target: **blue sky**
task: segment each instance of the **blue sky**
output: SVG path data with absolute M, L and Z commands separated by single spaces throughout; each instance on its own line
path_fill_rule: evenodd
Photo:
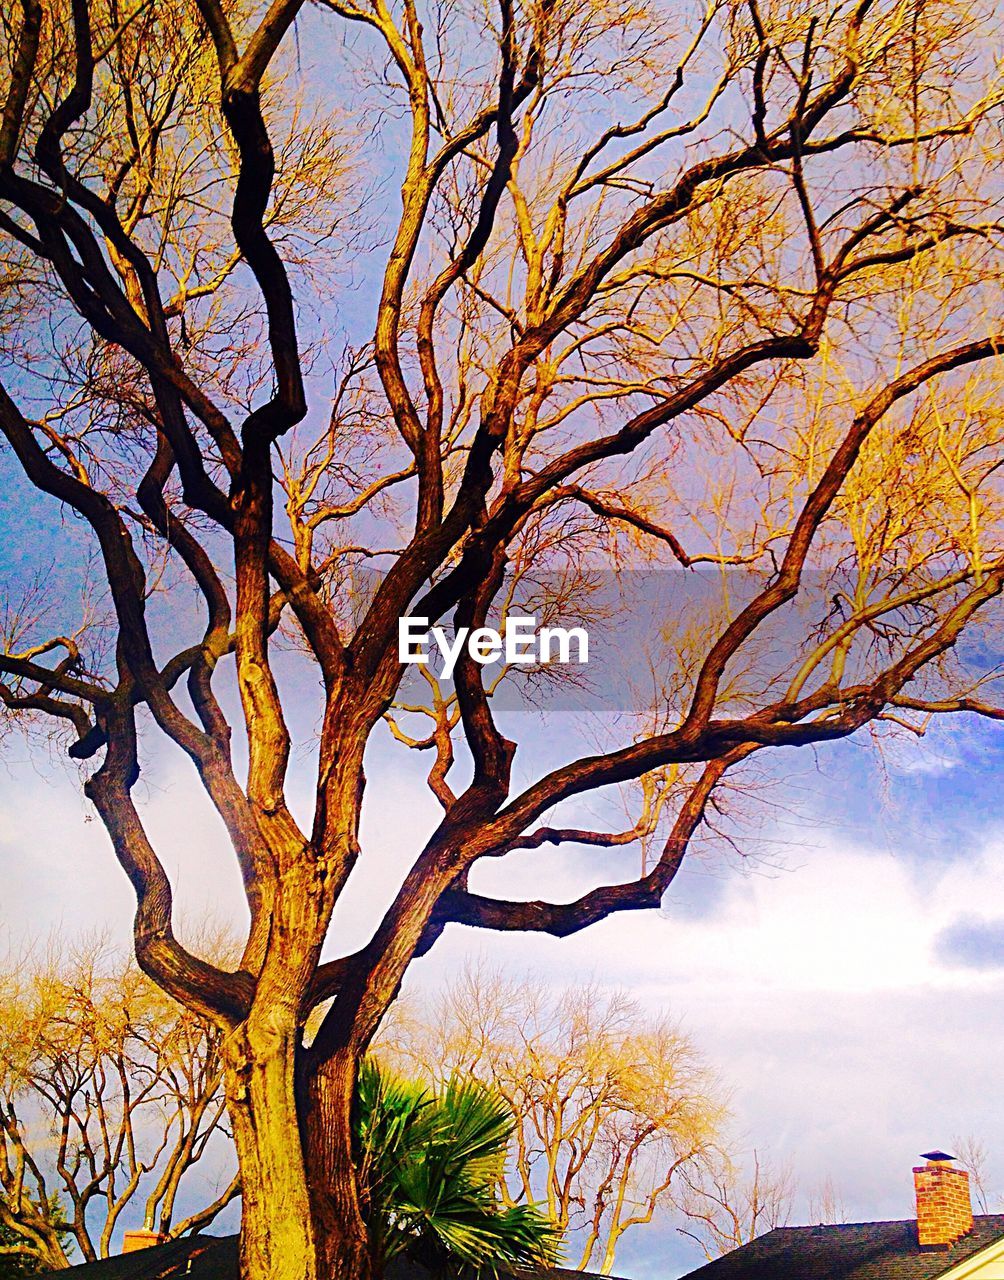
M 685 863 L 660 912 L 608 921 L 568 940 L 494 935 L 453 927 L 410 977 L 411 985 L 432 990 L 468 958 L 482 957 L 559 984 L 582 978 L 628 988 L 648 1007 L 677 1017 L 731 1089 L 736 1145 L 791 1164 L 799 1191 L 793 1221 L 805 1218 L 808 1198 L 830 1177 L 851 1220 L 907 1216 L 911 1211 L 911 1167 L 920 1151 L 950 1147 L 955 1135 L 974 1134 L 991 1150 L 991 1185 L 1004 1192 L 1004 1124 L 996 1101 L 1004 1042 L 1004 828 L 997 803 L 1004 737 L 995 725 L 955 717 L 935 725 L 926 739 L 886 743 L 880 754 L 867 736 L 817 749 L 777 751 L 772 758 L 767 803 L 739 828 L 745 859 L 710 851 Z M 0 782 L 0 856 L 4 869 L 0 924 L 12 943 L 98 927 L 127 945 L 132 894 L 80 792 L 78 774 L 59 754 L 12 736 L 6 741 Z M 379 734 L 370 752 L 363 858 L 335 918 L 332 948 L 347 951 L 363 942 L 436 816 L 436 807 L 411 760 Z M 242 919 L 240 880 L 215 819 L 182 758 L 152 749 L 140 788 L 145 816 L 176 887 L 180 916 Z M 43 575 L 71 609 L 69 585 L 80 572 L 86 544 L 80 528 L 13 486 L 1 512 L 8 580 Z M 516 896 L 569 896 L 599 879 L 618 879 L 630 854 L 564 850 L 517 854 L 478 873 L 480 886 Z M 666 1227 L 655 1226 L 626 1239 L 617 1269 L 640 1280 L 680 1274 L 699 1262 L 696 1247 Z M 510 713 L 521 732 L 520 771 L 529 774 L 576 747 L 582 725 L 568 709 L 549 717 Z M 297 736 L 308 738 L 314 712 L 309 676 L 289 669 Z M 295 803 L 306 804 L 311 784 L 309 756 L 296 756 L 289 785 Z
M 792 1221 L 805 1218 L 808 1198 L 830 1177 L 851 1221 L 910 1215 L 911 1169 L 918 1153 L 973 1133 L 991 1150 L 993 1185 L 1004 1190 L 1004 1127 L 997 1102 L 1004 1033 L 999 1012 L 1004 991 L 1004 829 L 992 803 L 1003 751 L 999 733 L 957 720 L 924 744 L 899 746 L 879 769 L 872 749 L 852 742 L 777 759 L 786 780 L 750 845 L 755 862 L 712 857 L 686 864 L 660 912 L 605 922 L 569 940 L 490 934 L 454 927 L 412 973 L 411 985 L 433 990 L 467 959 L 478 956 L 561 985 L 580 978 L 628 988 L 652 1011 L 669 1010 L 689 1032 L 731 1090 L 736 1145 L 791 1164 L 799 1192 Z M 126 944 L 132 897 L 97 822 L 89 819 L 71 769 L 10 739 L 0 791 L 0 851 L 5 871 L 0 923 L 12 942 L 103 926 Z M 182 763 L 164 759 L 145 772 L 143 810 L 177 888 L 180 914 L 241 919 L 239 880 L 212 817 Z M 334 923 L 339 949 L 362 942 L 435 812 L 421 781 L 384 742 L 371 751 L 363 862 Z M 518 894 L 569 894 L 582 884 L 583 866 L 572 852 L 514 855 L 512 868 L 492 867 L 480 883 Z M 663 1225 L 627 1237 L 617 1269 L 640 1280 L 683 1273 L 700 1261 L 696 1247 Z
M 548 981 L 596 980 L 628 988 L 652 1011 L 667 1010 L 680 1021 L 732 1091 L 736 1145 L 791 1164 L 799 1192 L 792 1221 L 804 1220 L 808 1198 L 830 1177 L 852 1221 L 911 1214 L 911 1168 L 921 1150 L 950 1148 L 955 1135 L 975 1134 L 991 1152 L 990 1186 L 1004 1193 L 1004 1122 L 998 1100 L 1004 1044 L 1004 827 L 998 801 L 1004 741 L 1000 728 L 959 720 L 936 726 L 926 740 L 888 743 L 882 756 L 865 739 L 774 756 L 769 803 L 741 831 L 747 862 L 730 853 L 688 860 L 659 912 L 607 921 L 569 940 L 493 935 L 452 927 L 429 956 L 414 966 L 411 984 L 434 989 L 470 957 L 482 956 Z M 0 766 L 0 945 L 101 927 L 127 946 L 133 896 L 99 824 L 83 802 L 76 769 L 44 744 L 32 749 L 16 733 L 6 741 Z M 144 814 L 176 887 L 180 916 L 242 919 L 240 881 L 221 832 L 183 759 L 153 751 L 140 786 Z M 363 858 L 335 920 L 333 946 L 346 951 L 363 942 L 437 813 L 420 776 L 382 736 L 370 752 Z M 73 622 L 87 541 L 78 523 L 39 503 L 6 457 L 0 496 L 0 547 L 8 586 L 43 575 L 58 603 L 55 628 Z M 479 873 L 479 884 L 515 894 L 569 896 L 589 879 L 618 878 L 617 856 L 565 851 L 521 854 Z M 694 1246 L 657 1225 L 627 1238 L 616 1270 L 643 1280 L 679 1275 L 701 1261 Z M 528 770 L 572 749 L 576 719 L 565 711 L 548 721 L 524 716 L 520 766 Z M 314 707 L 305 684 L 295 688 L 294 709 L 302 737 L 309 733 Z M 293 798 L 305 803 L 311 783 L 307 757 L 298 757 L 290 780 Z M 350 309 L 337 323 L 365 333 L 370 316 Z M 362 280 L 372 264 L 355 264 Z

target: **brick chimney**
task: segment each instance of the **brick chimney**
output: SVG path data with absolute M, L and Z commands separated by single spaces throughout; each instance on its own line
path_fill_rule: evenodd
M 918 1241 L 921 1248 L 930 1250 L 947 1249 L 972 1229 L 973 1223 L 968 1172 L 953 1165 L 954 1157 L 939 1150 L 923 1154 L 926 1164 L 913 1169 L 916 1198 Z
M 165 1236 L 155 1231 L 146 1229 L 137 1229 L 135 1230 L 128 1230 L 124 1233 L 122 1253 L 129 1253 L 165 1243 Z

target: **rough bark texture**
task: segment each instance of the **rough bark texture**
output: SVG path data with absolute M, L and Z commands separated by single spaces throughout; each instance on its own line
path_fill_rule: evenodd
M 364 1206 L 355 1175 L 352 1144 L 352 1110 L 357 1061 L 354 1055 L 342 1053 L 311 1074 L 302 1089 L 301 1126 L 303 1130 L 312 1218 L 317 1235 L 319 1275 L 348 1276 L 355 1280 L 370 1280 L 370 1260 L 364 1216 Z
M 296 1027 L 245 1027 L 234 1033 L 227 1047 L 227 1097 L 242 1178 L 241 1274 L 283 1280 L 318 1280 L 326 1273 L 318 1267 L 317 1236 L 313 1226 L 307 1174 L 300 1141 L 295 1088 Z

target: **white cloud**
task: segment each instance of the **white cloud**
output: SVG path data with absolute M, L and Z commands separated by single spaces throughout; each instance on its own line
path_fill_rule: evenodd
M 700 984 L 703 989 L 863 993 L 919 987 L 970 987 L 980 979 L 941 962 L 934 945 L 937 935 L 962 915 L 974 913 L 986 900 L 987 886 L 1004 884 L 1004 838 L 988 837 L 968 857 L 920 874 L 913 861 L 887 848 L 872 849 L 842 841 L 823 831 L 793 869 L 750 875 L 732 874 L 722 886 L 712 914 L 675 914 L 671 888 L 663 913 L 630 914 L 607 921 L 559 945 L 572 962 L 630 975 L 633 982 L 646 984 L 661 970 Z M 570 899 L 577 890 L 571 859 L 536 851 L 483 872 L 477 886 L 489 893 L 532 884 L 534 894 Z
M 34 941 L 56 931 L 62 933 L 109 928 L 116 939 L 126 941 L 134 901 L 129 885 L 113 857 L 106 833 L 97 820 L 89 821 L 85 802 L 70 777 L 57 775 L 50 783 L 26 766 L 4 785 L 0 807 L 0 864 L 2 868 L 2 902 L 0 922 L 15 943 Z
M 628 987 L 651 1009 L 670 1009 L 734 1090 L 734 1117 L 746 1144 L 793 1162 L 803 1198 L 795 1214 L 806 1212 L 805 1199 L 831 1174 L 852 1221 L 912 1214 L 911 1168 L 919 1153 L 972 1131 L 994 1152 L 1004 1191 L 1004 1123 L 997 1108 L 998 1064 L 1004 1054 L 1004 1024 L 999 1016 L 1004 974 L 961 970 L 941 960 L 935 942 L 947 924 L 996 900 L 1004 880 L 1004 840 L 992 833 L 964 859 L 918 873 L 917 863 L 892 851 L 867 849 L 821 833 L 797 870 L 729 879 L 709 916 L 674 915 L 672 895 L 662 916 L 650 913 L 614 918 L 565 940 L 451 930 L 423 965 L 427 981 L 441 981 L 470 955 L 479 953 L 521 972 L 531 967 L 560 983 L 591 977 Z M 543 863 L 537 871 L 539 893 L 568 882 L 567 866 L 549 878 Z
M 484 954 L 517 971 L 536 970 L 560 983 L 589 977 L 632 988 L 646 1005 L 674 1013 L 734 1089 L 736 1119 L 749 1144 L 793 1160 L 806 1193 L 831 1173 L 852 1217 L 906 1216 L 911 1210 L 909 1168 L 916 1155 L 970 1130 L 1004 1156 L 1004 1120 L 998 1118 L 997 1064 L 1004 1056 L 1004 1025 L 999 1015 L 1004 973 L 954 967 L 936 942 L 955 921 L 997 911 L 1004 879 L 1004 834 L 989 829 L 967 854 L 922 864 L 886 834 L 881 848 L 842 840 L 830 831 L 802 831 L 783 836 L 792 870 L 748 876 L 729 873 L 716 881 L 713 903 L 697 916 L 671 893 L 664 912 L 615 917 L 566 940 L 451 929 L 416 969 L 417 981 L 441 981 L 472 955 Z M 69 778 L 44 779 L 27 769 L 6 786 L 0 812 L 0 847 L 4 868 L 0 922 L 16 934 L 110 924 L 117 938 L 127 937 L 133 897 L 98 821 L 84 822 L 85 807 Z M 148 821 L 175 882 L 182 911 L 242 916 L 242 894 L 233 859 L 215 817 L 181 762 L 143 803 Z M 437 813 L 415 774 L 380 772 L 364 824 L 365 853 L 335 920 L 333 946 L 348 951 L 365 940 Z M 527 896 L 570 897 L 581 890 L 573 859 L 546 848 L 485 869 L 477 885 L 488 891 L 522 887 Z M 630 854 L 611 854 L 614 877 L 629 873 Z M 683 880 L 706 874 L 699 864 L 680 873 Z

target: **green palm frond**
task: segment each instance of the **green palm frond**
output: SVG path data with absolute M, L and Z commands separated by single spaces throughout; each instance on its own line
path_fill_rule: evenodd
M 455 1074 L 438 1093 L 382 1070 L 373 1060 L 366 1060 L 361 1070 L 358 1093 L 357 1136 L 360 1170 L 369 1196 L 371 1234 L 378 1273 L 384 1263 L 406 1250 L 439 1269 L 472 1268 L 484 1275 L 496 1275 L 499 1267 L 531 1267 L 555 1262 L 560 1237 L 548 1219 L 534 1205 L 503 1206 L 497 1193 L 515 1121 L 505 1100 L 476 1080 Z

